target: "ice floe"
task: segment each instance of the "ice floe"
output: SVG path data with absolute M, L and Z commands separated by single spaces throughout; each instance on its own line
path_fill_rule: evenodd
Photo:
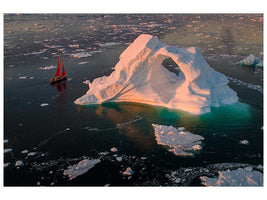
M 50 66 L 42 67 L 38 68 L 44 70 L 49 70 L 57 68 L 57 66 L 51 65 Z
M 68 167 L 68 169 L 64 170 L 63 175 L 68 176 L 70 180 L 71 180 L 85 173 L 92 168 L 98 163 L 100 162 L 100 159 L 83 159 L 83 160 L 79 162 L 80 163 Z
M 81 65 L 89 63 L 90 62 L 87 62 L 83 61 L 85 62 L 80 62 L 77 64 Z
M 162 44 L 158 38 L 154 36 L 146 34 L 142 34 L 120 55 L 120 59 L 111 75 L 97 78 L 90 83 L 88 92 L 83 96 L 77 99 L 75 103 L 80 105 L 97 104 L 110 101 L 121 102 L 136 102 L 166 107 L 173 109 L 180 109 L 191 113 L 198 114 L 209 112 L 211 106 L 217 107 L 222 105 L 235 103 L 238 99 L 236 92 L 228 87 L 228 79 L 222 74 L 211 68 L 205 60 L 200 50 L 194 47 L 186 48 L 179 48 Z M 184 75 L 183 77 L 179 77 L 162 66 L 162 62 L 167 58 L 171 58 L 180 68 Z
M 249 56 L 237 63 L 240 65 L 251 66 L 263 67 L 263 62 L 260 58 L 256 57 L 253 55 L 249 55 Z
M 39 105 L 42 107 L 46 106 L 50 106 L 49 105 L 48 103 L 43 103 Z
M 72 53 L 71 56 L 75 58 L 80 58 L 91 57 L 92 55 L 92 53 L 86 52 L 80 52 L 78 53 Z
M 169 126 L 154 124 L 152 124 L 154 128 L 154 135 L 155 133 L 157 143 L 161 145 L 167 146 L 169 147 L 169 151 L 174 153 L 175 155 L 180 156 L 193 156 L 196 151 L 201 150 L 201 144 L 203 143 L 200 141 L 205 139 L 202 136 L 194 134 L 188 131 L 184 130 L 184 128 L 174 128 L 173 126 Z
M 203 185 L 208 186 L 263 186 L 263 173 L 260 172 L 255 170 L 254 171 L 252 167 L 248 167 L 244 168 L 239 168 L 235 170 L 231 170 L 221 171 L 218 172 L 218 177 L 210 178 L 206 176 L 201 176 L 200 178 L 202 182 Z
M 36 155 L 36 152 L 31 152 L 26 155 L 28 156 L 32 156 Z
M 17 161 L 16 161 L 15 165 L 16 167 L 23 166 L 24 165 L 23 161 L 19 160 Z
M 38 52 L 35 52 L 24 54 L 25 56 L 32 55 L 37 55 L 45 53 L 47 50 L 48 49 L 44 49 Z
M 244 82 L 240 80 L 227 76 L 227 78 L 231 81 L 232 81 L 238 85 L 244 86 L 251 89 L 256 90 L 259 92 L 263 93 L 263 87 L 259 85 L 256 85 Z
M 10 148 L 6 149 L 4 149 L 4 154 L 7 153 L 11 152 L 13 150 Z

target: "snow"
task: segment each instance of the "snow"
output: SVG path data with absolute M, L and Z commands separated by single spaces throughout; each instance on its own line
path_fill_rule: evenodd
M 42 103 L 40 106 L 42 107 L 50 105 L 47 103 Z
M 131 176 L 134 172 L 129 166 L 122 174 L 126 176 Z
M 15 166 L 20 167 L 18 166 L 23 166 L 24 165 L 23 161 L 19 160 L 17 162 L 16 160 Z
M 109 150 L 112 152 L 117 152 L 119 150 L 115 147 L 114 147 Z
M 202 136 L 194 134 L 188 131 L 182 130 L 182 128 L 178 129 L 174 128 L 173 126 L 169 126 L 154 124 L 152 124 L 154 128 L 154 135 L 155 133 L 157 143 L 161 145 L 167 146 L 171 149 L 168 150 L 178 156 L 193 156 L 195 152 L 202 149 L 201 144 L 201 140 L 205 140 Z
M 256 57 L 253 55 L 249 55 L 249 56 L 237 63 L 240 65 L 251 66 L 263 67 L 263 62 L 260 58 Z
M 179 48 L 162 44 L 158 38 L 154 36 L 146 34 L 141 34 L 120 56 L 120 61 L 116 64 L 115 69 L 109 76 L 105 76 L 94 79 L 89 85 L 89 89 L 85 95 L 77 99 L 75 103 L 80 105 L 99 104 L 106 102 L 137 102 L 170 108 L 183 110 L 195 114 L 210 112 L 210 107 L 213 106 L 217 107 L 222 105 L 235 103 L 238 99 L 236 92 L 229 88 L 227 84 L 229 82 L 225 76 L 211 68 L 205 60 L 200 50 L 194 47 L 186 48 Z M 172 58 L 175 63 L 179 66 L 185 76 L 179 76 L 169 71 L 161 65 L 163 61 L 168 58 Z
M 239 168 L 235 170 L 231 170 L 221 171 L 218 172 L 219 176 L 218 177 L 210 178 L 203 176 L 200 177 L 201 180 L 203 185 L 208 186 L 263 186 L 263 173 L 260 172 L 255 170 L 254 171 L 252 167 L 248 167 L 244 168 Z
M 11 152 L 13 150 L 10 148 L 8 149 L 4 149 L 4 154 L 7 153 Z
M 72 166 L 69 166 L 68 169 L 64 170 L 63 175 L 68 176 L 70 180 L 71 180 L 85 173 L 92 168 L 98 163 L 100 162 L 100 159 L 83 159 L 83 160 L 79 162 L 79 163 Z
M 75 58 L 83 58 L 92 56 L 92 54 L 88 52 L 81 52 L 77 53 L 72 53 L 71 56 Z

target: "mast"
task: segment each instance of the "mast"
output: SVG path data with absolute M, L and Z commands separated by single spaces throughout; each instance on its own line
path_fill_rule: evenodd
M 57 70 L 55 76 L 56 77 L 60 76 L 60 65 L 59 56 L 58 58 L 58 65 Z

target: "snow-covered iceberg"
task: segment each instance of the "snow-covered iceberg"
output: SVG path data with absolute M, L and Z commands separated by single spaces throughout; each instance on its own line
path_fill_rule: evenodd
M 239 65 L 252 66 L 263 67 L 263 62 L 260 58 L 256 57 L 253 55 L 249 55 L 249 56 L 245 58 L 239 62 L 238 63 Z
M 205 60 L 200 50 L 194 47 L 186 48 L 179 48 L 162 44 L 158 38 L 154 36 L 146 34 L 142 34 L 120 55 L 120 59 L 111 75 L 97 78 L 90 83 L 88 92 L 83 96 L 77 99 L 75 103 L 80 105 L 99 104 L 110 101 L 117 102 L 137 102 L 166 107 L 173 109 L 180 109 L 191 113 L 198 114 L 209 112 L 211 106 L 217 107 L 221 105 L 235 103 L 238 99 L 236 92 L 228 87 L 228 81 L 227 77 L 211 68 Z M 177 76 L 176 74 L 169 71 L 162 65 L 163 61 L 169 57 L 181 68 L 182 75 Z
M 193 156 L 195 152 L 202 149 L 201 144 L 203 143 L 200 141 L 205 139 L 202 136 L 194 134 L 190 132 L 185 130 L 184 127 L 180 127 L 177 129 L 172 126 L 168 126 L 155 124 L 152 124 L 154 128 L 154 133 L 156 137 L 157 143 L 161 145 L 167 146 L 170 148 L 169 151 L 174 153 L 175 155 L 180 156 Z

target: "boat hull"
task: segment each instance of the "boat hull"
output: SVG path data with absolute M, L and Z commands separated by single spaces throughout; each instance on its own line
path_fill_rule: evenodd
M 49 80 L 50 82 L 50 84 L 54 84 L 61 81 L 66 80 L 67 80 L 66 76 L 62 77 L 54 77 Z

